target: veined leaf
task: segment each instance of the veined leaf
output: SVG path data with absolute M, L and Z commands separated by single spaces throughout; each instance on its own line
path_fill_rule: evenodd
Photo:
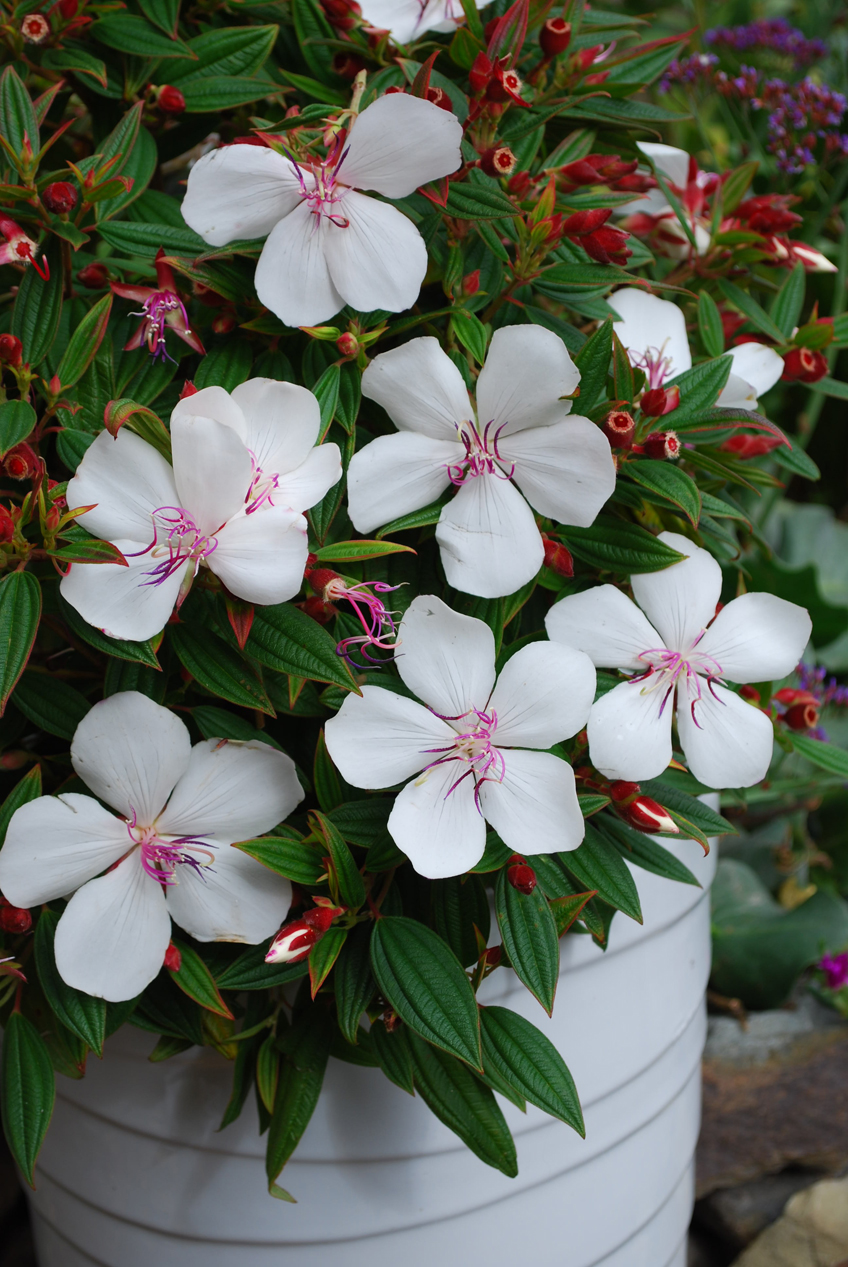
M 98 1055 L 102 1056 L 106 1022 L 106 1002 L 102 999 L 93 997 L 66 984 L 56 968 L 54 949 L 55 932 L 60 916 L 49 909 L 43 909 L 35 930 L 34 951 L 39 983 L 52 1010 L 60 1022 Z
M 41 612 L 42 601 L 39 583 L 35 576 L 26 572 L 18 571 L 6 575 L 0 582 L 0 716 L 4 711 L 9 697 L 16 685 L 26 665 L 37 633 Z
M 484 1068 L 493 1067 L 527 1100 L 570 1126 L 585 1138 L 585 1128 L 577 1092 L 571 1075 L 562 1057 L 548 1038 L 522 1016 L 504 1007 L 493 1006 L 481 1009 L 481 1027 L 483 1046 Z
M 34 1170 L 37 1158 L 51 1118 L 55 1095 L 54 1074 L 49 1052 L 44 1041 L 33 1024 L 19 1012 L 13 1012 L 7 1020 L 4 1032 L 0 1070 L 0 1106 L 5 1134 L 14 1158 L 29 1185 L 34 1188 Z
M 499 873 L 495 899 L 495 910 L 504 946 L 516 975 L 540 1003 L 548 1014 L 552 1014 L 559 973 L 559 946 L 557 930 L 547 899 L 541 887 L 537 885 L 531 894 L 522 894 L 510 884 L 505 869 Z

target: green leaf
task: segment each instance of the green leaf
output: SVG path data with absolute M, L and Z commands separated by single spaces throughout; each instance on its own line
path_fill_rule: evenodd
M 655 123 L 668 122 L 678 122 L 691 116 L 646 102 L 633 100 L 629 98 L 609 99 L 594 97 L 583 102 L 579 101 L 563 112 L 568 117 L 593 120 L 604 123 L 617 123 L 633 128 L 640 127 L 653 132 Z
M 34 955 L 39 983 L 54 1014 L 60 1022 L 98 1055 L 102 1056 L 106 1025 L 106 1002 L 101 998 L 95 998 L 66 984 L 57 971 L 54 952 L 55 932 L 60 916 L 49 909 L 44 909 L 37 923 L 34 940 Z
M 334 982 L 337 1012 L 339 1027 L 346 1041 L 354 1044 L 358 1042 L 360 1018 L 370 1003 L 376 990 L 376 984 L 370 967 L 370 945 L 372 926 L 368 923 L 357 925 L 352 929 L 336 963 Z
M 340 395 L 340 368 L 339 364 L 332 364 L 324 371 L 312 390 L 319 403 L 321 414 L 321 438 L 323 439 L 333 420 Z
M 144 642 L 135 642 L 111 638 L 87 623 L 60 593 L 57 597 L 61 617 L 71 632 L 96 649 L 112 657 L 141 664 L 156 670 L 161 668 L 150 641 Z
M 657 79 L 683 48 L 683 42 L 665 44 L 658 48 L 650 49 L 645 53 L 629 56 L 630 50 L 624 55 L 626 59 L 611 65 L 604 84 L 645 86 Z
M 52 1115 L 55 1093 L 54 1073 L 48 1048 L 33 1024 L 19 1012 L 13 1012 L 8 1018 L 4 1031 L 0 1072 L 0 1106 L 5 1135 L 14 1158 L 29 1185 L 34 1188 L 34 1167 Z
M 354 911 L 364 903 L 366 894 L 364 882 L 352 854 L 339 829 L 325 814 L 314 810 L 309 820 L 315 834 L 321 836 L 325 841 L 337 882 L 342 903 Z
M 701 511 L 701 496 L 697 485 L 687 474 L 671 463 L 649 459 L 640 459 L 626 463 L 625 471 L 634 482 L 666 498 L 681 508 L 693 526 L 697 526 Z
M 228 967 L 218 974 L 216 979 L 219 989 L 243 991 L 265 990 L 292 982 L 307 975 L 308 967 L 305 961 L 289 964 L 266 964 L 264 958 L 270 943 L 269 939 L 258 946 L 252 947 L 241 955 Z
M 821 479 L 821 471 L 816 464 L 800 446 L 794 445 L 789 449 L 783 446 L 772 451 L 769 456 L 778 465 L 804 478 L 814 481 Z
M 16 707 L 37 726 L 49 733 L 68 740 L 72 739 L 77 727 L 92 705 L 81 693 L 59 678 L 47 673 L 29 670 L 21 678 L 13 694 L 13 701 Z
M 732 358 L 728 355 L 723 355 L 717 359 L 704 362 L 676 376 L 667 386 L 672 384 L 679 387 L 681 399 L 678 407 L 669 418 L 669 422 L 676 426 L 712 407 L 726 384 L 732 368 Z
M 48 353 L 55 339 L 61 317 L 64 276 L 61 258 L 58 248 L 47 251 L 50 274 L 49 280 L 45 281 L 33 268 L 27 268 L 20 282 L 11 317 L 11 333 L 22 340 L 23 347 L 23 360 L 33 368 L 37 367 Z
M 7 575 L 0 582 L 0 716 L 4 712 L 9 696 L 15 688 L 27 663 L 38 629 L 42 606 L 41 591 L 37 578 L 30 573 L 19 571 Z
M 378 1019 L 372 1025 L 370 1031 L 374 1050 L 383 1073 L 394 1083 L 409 1094 L 414 1095 L 413 1067 L 409 1036 L 409 1031 L 402 1025 L 388 1032 L 382 1019 Z
M 599 326 L 576 355 L 574 361 L 580 371 L 580 393 L 577 401 L 578 407 L 582 413 L 589 411 L 598 401 L 606 399 L 606 388 L 612 352 L 612 342 L 613 324 L 611 316 Z
M 701 290 L 698 297 L 698 322 L 701 339 L 708 356 L 712 358 L 717 358 L 723 355 L 725 349 L 723 327 L 719 310 L 713 298 L 706 290 Z
M 173 938 L 174 944 L 180 953 L 181 961 L 179 969 L 175 970 L 168 969 L 169 975 L 182 992 L 203 1008 L 217 1015 L 233 1020 L 233 1014 L 223 1000 L 211 972 L 198 953 L 182 939 Z
M 105 333 L 112 305 L 113 297 L 110 291 L 93 305 L 74 331 L 56 372 L 63 391 L 76 384 L 93 360 Z
M 284 603 L 271 606 L 257 608 L 246 647 L 247 653 L 259 662 L 276 671 L 340 686 L 348 690 L 355 689 L 354 678 L 345 661 L 337 655 L 335 643 L 326 630 L 292 604 Z
M 241 77 L 228 78 L 222 77 L 213 77 L 180 82 L 180 89 L 184 94 L 186 111 L 193 114 L 206 113 L 215 113 L 247 104 L 266 96 L 274 90 L 274 86 L 260 79 Z
M 813 383 L 806 384 L 809 390 L 818 392 L 833 398 L 848 400 L 848 382 L 841 382 L 827 376 Z
M 27 439 L 35 427 L 37 419 L 34 408 L 27 402 L 22 400 L 8 400 L 0 405 L 0 457 L 4 456 L 11 448 Z
M 391 521 L 378 531 L 377 537 L 381 538 L 394 533 L 433 525 L 439 521 L 444 503 L 440 501 Z
M 253 360 L 251 347 L 247 340 L 230 338 L 221 346 L 212 349 L 201 361 L 194 379 L 195 385 L 199 390 L 211 386 L 219 386 L 229 393 L 249 378 Z
M 306 888 L 311 888 L 325 871 L 320 848 L 295 836 L 294 829 L 289 829 L 293 833 L 291 837 L 268 836 L 236 843 L 234 847 L 247 854 L 269 869 Z
M 431 881 L 431 897 L 433 912 L 433 920 L 436 930 L 449 946 L 464 967 L 476 963 L 479 953 L 475 928 L 484 940 L 488 939 L 490 924 L 490 913 L 487 893 L 482 882 L 476 874 Z
M 734 284 L 721 278 L 718 284 L 725 298 L 762 332 L 779 343 L 784 342 L 784 333 L 781 328 L 757 302 L 750 294 Z
M 643 869 L 668 879 L 698 887 L 703 887 L 691 871 L 673 854 L 655 839 L 605 814 L 597 820 L 597 828 L 612 845 L 619 850 L 623 857 Z
M 610 797 L 604 794 L 578 792 L 578 802 L 584 818 L 587 818 L 593 815 L 610 803 Z
M 284 1033 L 286 1058 L 281 1065 L 277 1090 L 269 1131 L 266 1158 L 266 1170 L 271 1194 L 286 1200 L 293 1200 L 275 1181 L 300 1140 L 318 1101 L 333 1035 L 333 1026 L 329 1014 L 320 1008 L 310 1007 L 300 1014 L 290 1029 Z
M 320 6 L 313 0 L 292 0 L 291 9 L 297 41 L 303 56 L 309 68 L 319 81 L 324 83 L 337 81 L 332 71 L 333 51 L 330 44 L 334 39 L 334 32 Z
M 684 556 L 641 527 L 600 514 L 591 528 L 569 527 L 561 534 L 571 552 L 590 566 L 626 574 L 657 571 L 681 560 Z
M 848 752 L 832 744 L 806 736 L 793 733 L 791 739 L 795 750 L 818 767 L 843 779 L 848 779 Z
M 309 972 L 312 998 L 314 999 L 335 964 L 348 936 L 348 930 L 341 927 L 331 927 L 312 948 L 308 957 Z
M 120 188 L 110 197 L 99 196 L 96 208 L 96 218 L 99 226 L 135 201 L 143 195 L 156 170 L 158 160 L 156 143 L 151 133 L 141 126 L 137 133 L 135 143 L 119 165 L 121 177 L 133 181 L 130 189 Z
M 626 282 L 632 282 L 632 276 L 616 266 L 603 264 L 567 263 L 555 263 L 540 274 L 545 283 L 572 290 L 596 289 Z
M 169 627 L 170 640 L 181 663 L 200 684 L 215 695 L 243 707 L 255 708 L 274 717 L 275 711 L 257 672 L 237 650 L 226 643 L 206 627 L 198 624 L 180 624 Z
M 493 181 L 491 187 L 451 182 L 446 207 L 447 214 L 456 218 L 474 221 L 518 216 L 520 211 Z
M 12 65 L 7 65 L 0 78 L 0 133 L 17 156 L 22 156 L 25 137 L 29 140 L 33 152 L 37 153 L 40 147 L 39 128 L 31 99 L 23 82 Z M 5 159 L 1 166 L 6 166 Z
M 771 319 L 780 330 L 785 338 L 789 338 L 799 322 L 805 298 L 806 275 L 804 265 L 799 261 L 787 275 L 771 304 L 769 315 Z
M 674 772 L 669 771 L 666 777 L 642 781 L 641 786 L 643 792 L 657 801 L 672 814 L 676 814 L 694 826 L 706 836 L 719 836 L 725 834 L 736 834 L 737 830 L 727 819 L 697 798 L 670 784 L 667 779 L 674 776 Z
M 323 546 L 316 552 L 318 561 L 323 564 L 361 561 L 403 552 L 416 553 L 411 547 L 388 541 L 361 539 Z
M 531 894 L 522 894 L 508 882 L 506 868 L 498 876 L 495 898 L 495 910 L 504 948 L 516 975 L 550 1015 L 553 1009 L 559 973 L 559 943 L 554 919 L 544 893 L 538 884 Z
M 226 26 L 208 30 L 189 41 L 187 46 L 197 60 L 184 62 L 168 70 L 169 82 L 178 85 L 185 95 L 190 89 L 199 89 L 205 80 L 220 79 L 251 78 L 257 74 L 270 54 L 279 31 L 279 26 L 273 25 L 236 27 Z M 265 92 L 273 90 L 270 84 L 258 80 L 258 86 Z
M 179 14 L 180 0 L 139 0 L 139 5 L 145 17 L 167 35 L 172 38 L 177 35 L 177 26 Z
M 487 329 L 476 315 L 463 309 L 456 309 L 452 314 L 450 322 L 453 333 L 457 339 L 472 355 L 478 364 L 482 366 L 486 358 L 488 335 Z
M 456 957 L 437 933 L 415 920 L 401 916 L 386 916 L 377 921 L 372 934 L 371 955 L 372 968 L 381 991 L 400 1018 L 423 1037 L 482 1071 L 479 1026 L 476 1003 L 470 983 Z
M 115 564 L 127 566 L 126 560 L 120 550 L 110 542 L 91 538 L 76 540 L 57 549 L 46 551 L 50 557 L 66 563 L 80 562 L 93 565 L 106 564 Z
M 107 15 L 89 26 L 88 32 L 100 42 L 110 48 L 139 57 L 162 59 L 192 58 L 193 54 L 187 45 L 178 39 L 161 34 L 143 17 L 127 13 Z
M 481 1027 L 485 1070 L 492 1067 L 528 1101 L 564 1122 L 585 1138 L 585 1127 L 576 1088 L 568 1068 L 552 1042 L 528 1020 L 507 1008 L 493 1006 L 481 1008 Z
M 641 924 L 642 914 L 637 890 L 631 874 L 617 851 L 591 824 L 587 823 L 585 840 L 579 848 L 560 856 L 565 866 L 588 888 L 596 890 L 601 899 Z
M 128 221 L 110 221 L 99 226 L 100 235 L 112 246 L 126 254 L 154 258 L 160 248 L 171 254 L 197 257 L 207 246 L 201 237 L 186 227 L 181 229 L 170 225 Z M 237 345 L 239 340 L 231 340 Z
M 4 842 L 9 824 L 15 812 L 24 805 L 41 796 L 42 790 L 41 765 L 36 765 L 22 777 L 5 799 L 0 807 L 0 848 Z
M 340 367 L 339 397 L 337 402 L 335 416 L 336 420 L 348 434 L 352 434 L 357 420 L 361 402 L 361 376 L 358 367 L 352 363 L 347 363 Z
M 409 1036 L 413 1070 L 414 1084 L 431 1111 L 471 1149 L 481 1160 L 510 1177 L 516 1177 L 518 1167 L 514 1142 L 492 1091 L 463 1064 L 452 1056 L 428 1045 L 413 1034 Z
M 280 1057 L 274 1034 L 270 1034 L 259 1046 L 256 1059 L 256 1085 L 259 1096 L 268 1113 L 272 1115 L 279 1081 Z
M 572 926 L 576 920 L 584 911 L 591 899 L 596 895 L 596 891 L 592 890 L 585 893 L 576 893 L 566 894 L 551 901 L 551 909 L 556 925 L 558 937 L 562 937 Z

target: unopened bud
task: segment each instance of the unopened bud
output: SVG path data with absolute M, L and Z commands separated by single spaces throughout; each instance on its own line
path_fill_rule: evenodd
M 822 352 L 803 347 L 792 347 L 784 358 L 784 367 L 782 378 L 786 381 L 799 381 L 805 383 L 810 383 L 818 381 L 827 375 L 829 368 L 827 359 Z
M 96 290 L 105 288 L 109 282 L 109 276 L 105 265 L 95 262 L 84 267 L 77 272 L 77 280 L 88 289 Z
M 396 1031 L 402 1023 L 400 1018 L 392 1008 L 388 1008 L 382 1013 L 380 1018 L 387 1032 L 392 1033 Z
M 680 442 L 676 433 L 671 431 L 653 433 L 648 436 L 644 444 L 644 451 L 648 457 L 658 460 L 674 460 L 678 458 L 680 453 Z
M 790 707 L 784 715 L 783 719 L 789 728 L 796 731 L 804 731 L 814 729 L 819 725 L 819 711 L 816 704 L 808 701 L 796 703 Z
M 534 871 L 520 855 L 513 854 L 507 872 L 508 883 L 515 889 L 525 895 L 532 894 L 537 884 L 537 879 Z
M 330 568 L 317 568 L 309 571 L 308 577 L 309 583 L 316 595 L 327 601 L 329 597 L 329 587 L 335 582 L 341 582 L 341 576 Z
M 517 160 L 512 150 L 507 145 L 499 145 L 486 150 L 479 157 L 479 167 L 488 175 L 494 177 L 509 177 L 513 172 L 517 164 Z
M 0 506 L 0 542 L 5 543 L 12 541 L 15 529 L 15 523 L 8 509 L 4 506 Z
M 29 910 L 12 906 L 4 897 L 0 897 L 0 931 L 16 935 L 20 935 L 29 932 L 32 926 L 32 918 Z
M 739 693 L 741 697 L 755 704 L 759 704 L 761 699 L 760 692 L 753 686 L 749 684 L 745 684 L 740 687 Z
M 41 44 L 51 35 L 51 28 L 46 18 L 41 13 L 31 13 L 24 17 L 21 24 L 21 32 L 24 42 L 35 45 Z
M 170 942 L 164 956 L 163 967 L 172 972 L 177 972 L 180 970 L 182 961 L 181 953 L 174 943 Z
M 450 96 L 444 88 L 432 85 L 427 88 L 426 95 L 426 99 L 445 111 L 453 112 L 453 104 Z
M 64 214 L 73 210 L 78 201 L 77 191 L 71 183 L 64 181 L 58 181 L 50 184 L 45 188 L 41 196 L 42 201 L 47 210 L 54 214 Z
M 0 769 L 8 771 L 12 771 L 19 770 L 32 761 L 32 754 L 22 749 L 11 749 L 0 755 Z
M 530 173 L 526 171 L 521 171 L 513 175 L 508 182 L 508 191 L 521 201 L 528 197 L 532 184 L 532 179 Z
M 680 398 L 679 387 L 674 386 L 666 389 L 661 387 L 652 389 L 644 393 L 640 400 L 640 407 L 643 413 L 651 417 L 661 417 L 671 412 L 679 406 Z
M 341 909 L 330 906 L 318 906 L 305 913 L 303 917 L 285 926 L 274 939 L 265 957 L 266 963 L 292 963 L 301 961 L 307 957 L 311 949 L 327 932 L 336 916 L 341 913 Z
M 729 438 L 720 445 L 721 451 L 728 452 L 741 459 L 749 459 L 754 457 L 763 456 L 782 444 L 782 440 L 775 436 L 739 434 Z
M 627 781 L 617 780 L 610 784 L 608 792 L 618 813 L 631 825 L 641 831 L 650 833 L 661 832 L 677 834 L 679 829 L 664 808 L 657 802 L 641 792 L 639 784 Z
M 478 293 L 480 286 L 480 270 L 476 269 L 462 278 L 461 291 L 463 297 L 472 297 Z
M 58 7 L 59 12 L 66 21 L 69 21 L 76 16 L 79 10 L 79 0 L 59 0 Z
M 351 81 L 365 68 L 365 62 L 357 55 L 342 51 L 338 51 L 332 58 L 332 69 L 335 74 L 344 79 Z
M 324 601 L 320 596 L 311 595 L 298 605 L 304 613 L 320 624 L 328 624 L 338 614 L 336 608 L 331 604 Z
M 485 960 L 487 967 L 495 968 L 500 964 L 502 957 L 502 947 L 500 944 L 488 948 L 485 952 Z
M 635 422 L 630 413 L 624 410 L 613 410 L 608 415 L 601 428 L 612 448 L 628 448 L 632 447 L 635 429 Z
M 20 366 L 22 359 L 22 344 L 21 340 L 12 334 L 5 333 L 0 335 L 0 363 L 4 363 L 14 367 Z
M 565 545 L 542 534 L 544 553 L 544 565 L 559 575 L 565 578 L 570 578 L 574 576 L 573 557 Z
M 198 390 L 192 381 L 188 380 L 185 380 L 178 399 L 182 400 L 197 393 Z
M 236 327 L 237 319 L 234 312 L 229 311 L 221 313 L 215 317 L 212 323 L 213 332 L 217 334 L 228 334 Z
M 341 355 L 347 357 L 356 357 L 361 349 L 357 338 L 352 332 L 345 332 L 340 335 L 336 341 L 336 345 Z
M 178 115 L 184 113 L 186 106 L 185 97 L 179 89 L 171 85 L 166 84 L 161 86 L 156 93 L 156 104 L 160 112 L 171 115 Z
M 571 38 L 571 24 L 561 17 L 554 17 L 547 20 L 539 31 L 539 41 L 543 52 L 547 58 L 551 58 L 563 52 L 568 48 Z
M 33 479 L 38 473 L 40 469 L 39 460 L 32 448 L 27 443 L 22 443 L 13 447 L 6 455 L 3 461 L 3 469 L 7 475 L 16 480 Z

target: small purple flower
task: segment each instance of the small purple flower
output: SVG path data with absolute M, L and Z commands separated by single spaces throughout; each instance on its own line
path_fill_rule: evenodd
M 835 956 L 825 955 L 818 964 L 818 969 L 825 974 L 827 987 L 832 990 L 838 990 L 848 984 L 848 950 Z

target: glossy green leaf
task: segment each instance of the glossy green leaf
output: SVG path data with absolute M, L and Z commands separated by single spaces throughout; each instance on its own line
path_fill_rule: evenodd
M 315 811 L 310 816 L 310 823 L 315 833 L 324 839 L 338 885 L 341 900 L 348 908 L 355 910 L 364 903 L 366 891 L 364 882 L 353 856 L 339 829 L 326 814 Z
M 54 1014 L 60 1022 L 98 1055 L 102 1056 L 106 1024 L 106 1002 L 101 998 L 95 998 L 66 984 L 57 971 L 54 952 L 54 940 L 59 914 L 44 908 L 37 923 L 34 940 L 34 955 L 39 983 Z
M 439 521 L 444 504 L 441 500 L 417 511 L 411 512 L 392 521 L 381 528 L 377 534 L 378 539 L 395 533 L 433 525 Z
M 562 937 L 583 913 L 586 906 L 597 893 L 593 889 L 585 893 L 577 893 L 569 894 L 553 899 L 550 904 L 557 931 L 558 937 Z
M 624 574 L 659 571 L 685 557 L 640 526 L 600 514 L 591 528 L 567 527 L 561 534 L 569 549 L 576 557 L 591 566 Z
M 180 953 L 181 959 L 180 967 L 175 970 L 168 969 L 168 974 L 181 991 L 202 1008 L 220 1016 L 233 1020 L 233 1014 L 222 998 L 213 976 L 201 957 L 191 946 L 182 939 L 174 938 L 174 944 Z
M 91 363 L 104 336 L 112 306 L 113 297 L 110 291 L 93 305 L 74 331 L 56 372 L 63 391 L 76 384 Z
M 199 683 L 215 695 L 241 706 L 257 709 L 274 717 L 275 713 L 258 673 L 239 652 L 219 638 L 210 630 L 199 624 L 179 624 L 169 628 L 169 636 L 180 662 Z
M 510 884 L 505 869 L 499 873 L 495 896 L 495 910 L 504 948 L 516 975 L 550 1015 L 553 1009 L 559 974 L 559 945 L 556 927 L 546 896 L 538 884 L 531 894 L 522 894 Z
M 36 412 L 28 402 L 21 400 L 8 400 L 0 404 L 0 457 L 4 457 L 8 450 L 28 438 L 36 424 Z
M 193 54 L 187 45 L 179 40 L 160 33 L 143 17 L 127 13 L 120 13 L 105 16 L 89 27 L 89 31 L 96 40 L 110 48 L 139 57 L 162 59 L 192 58 Z
M 150 641 L 142 642 L 134 642 L 112 638 L 87 623 L 71 605 L 59 594 L 57 598 L 61 617 L 72 633 L 96 649 L 110 656 L 144 665 L 157 670 L 161 667 Z
M 412 1096 L 415 1092 L 412 1058 L 408 1030 L 402 1024 L 389 1031 L 380 1017 L 372 1024 L 370 1032 L 374 1050 L 383 1073 L 396 1085 Z
M 37 578 L 28 572 L 18 571 L 7 575 L 0 582 L 0 716 L 5 709 L 8 700 L 26 666 L 38 629 L 42 603 L 40 587 Z
M 641 459 L 626 463 L 626 473 L 634 482 L 651 491 L 659 494 L 680 507 L 692 524 L 697 527 L 701 511 L 701 495 L 697 485 L 692 478 L 672 463 L 659 460 Z
M 139 5 L 145 17 L 168 36 L 174 38 L 177 34 L 177 26 L 179 14 L 180 0 L 139 0 Z
M 493 180 L 491 186 L 487 187 L 463 183 L 450 183 L 446 208 L 447 214 L 456 218 L 474 221 L 518 216 L 518 209 Z
M 549 1114 L 561 1120 L 585 1137 L 585 1127 L 576 1088 L 570 1073 L 562 1057 L 548 1038 L 524 1017 L 504 1007 L 494 1006 L 481 1009 L 481 1027 L 485 1068 L 492 1067 L 529 1101 Z
M 246 340 L 229 338 L 226 343 L 210 350 L 200 363 L 194 381 L 198 390 L 211 386 L 219 386 L 229 393 L 249 378 L 252 364 L 252 353 L 250 345 Z
M 29 670 L 21 678 L 13 694 L 14 705 L 38 727 L 63 739 L 71 740 L 77 727 L 92 705 L 81 693 L 60 678 L 48 673 Z
M 129 255 L 137 255 L 154 259 L 160 247 L 170 254 L 184 255 L 194 258 L 207 248 L 202 238 L 187 227 L 179 228 L 165 224 L 152 224 L 122 220 L 104 223 L 98 227 L 103 239 L 116 249 Z
M 249 855 L 268 869 L 286 877 L 294 883 L 310 888 L 317 883 L 319 876 L 325 873 L 325 866 L 322 860 L 322 851 L 320 847 L 299 838 L 291 828 L 292 837 L 267 836 L 237 843 L 234 847 Z
M 325 436 L 333 420 L 339 399 L 340 391 L 340 368 L 336 363 L 326 369 L 313 388 L 313 393 L 319 402 L 321 417 L 321 438 Z
M 779 343 L 783 342 L 784 333 L 779 325 L 775 321 L 757 302 L 748 292 L 731 282 L 721 279 L 718 284 L 725 298 L 729 302 L 759 330 L 770 338 Z
M 657 801 L 671 812 L 679 815 L 697 828 L 706 836 L 719 836 L 723 834 L 737 834 L 737 829 L 726 818 L 699 799 L 674 786 L 669 780 L 675 777 L 674 772 L 668 772 L 665 778 L 643 780 L 641 784 L 642 791 Z
M 323 10 L 315 0 L 292 0 L 291 8 L 295 31 L 300 49 L 311 72 L 321 83 L 330 83 L 337 82 L 332 70 L 333 50 L 331 46 L 334 37 L 334 33 Z
M 601 899 L 638 922 L 642 923 L 642 914 L 637 890 L 631 875 L 617 850 L 588 822 L 584 841 L 578 849 L 560 855 L 565 866 L 589 889 L 595 889 Z
M 314 999 L 335 964 L 348 936 L 348 930 L 340 927 L 331 927 L 312 948 L 308 957 L 308 964 L 312 998 Z
M 316 1106 L 326 1067 L 334 1028 L 328 1013 L 321 1008 L 311 1007 L 300 1014 L 290 1030 L 284 1035 L 286 1059 L 281 1064 L 276 1097 L 269 1130 L 266 1157 L 266 1170 L 271 1194 L 285 1200 L 294 1200 L 287 1192 L 276 1184 L 276 1180 L 300 1140 Z
M 5 1134 L 12 1155 L 29 1185 L 34 1188 L 34 1169 L 52 1114 L 55 1095 L 54 1073 L 47 1046 L 31 1021 L 18 1012 L 13 1012 L 7 1020 L 4 1031 L 0 1069 L 0 1106 Z
M 460 344 L 469 351 L 477 363 L 482 366 L 485 360 L 489 333 L 484 325 L 474 313 L 461 309 L 455 309 L 450 320 L 452 330 Z
M 360 1018 L 376 992 L 376 984 L 371 970 L 370 957 L 371 923 L 362 923 L 353 928 L 341 950 L 335 966 L 334 983 L 338 1021 L 343 1036 L 350 1043 L 357 1044 Z
M 803 263 L 799 260 L 786 276 L 771 304 L 769 316 L 786 338 L 791 338 L 792 332 L 799 323 L 804 302 L 806 283 L 806 271 Z
M 37 153 L 40 147 L 39 130 L 38 123 L 31 99 L 23 82 L 12 65 L 7 65 L 0 78 L 0 133 L 16 155 L 22 156 L 25 138 L 28 140 L 33 152 Z
M 169 69 L 169 82 L 179 86 L 184 93 L 191 87 L 200 86 L 206 79 L 253 77 L 261 68 L 271 51 L 279 30 L 277 25 L 237 26 L 228 25 L 208 30 L 190 40 L 187 45 L 196 60 L 182 62 Z
M 843 779 L 848 779 L 848 752 L 832 744 L 808 736 L 793 733 L 791 737 L 795 750 L 816 766 Z
M 595 823 L 599 832 L 621 853 L 622 857 L 643 869 L 668 879 L 697 887 L 702 887 L 690 869 L 656 839 L 631 827 L 609 815 L 604 815 Z
M 262 1102 L 269 1114 L 273 1113 L 278 1085 L 281 1059 L 274 1034 L 270 1034 L 259 1046 L 256 1055 L 256 1069 L 255 1074 L 257 1091 Z
M 2 847 L 9 824 L 15 812 L 24 805 L 41 796 L 42 792 L 42 778 L 40 765 L 36 765 L 19 780 L 0 806 L 0 847 Z
M 23 360 L 33 368 L 38 367 L 51 348 L 57 333 L 61 316 L 64 276 L 61 256 L 56 245 L 47 251 L 46 256 L 50 271 L 49 279 L 45 280 L 32 268 L 26 268 L 20 283 L 12 312 L 10 331 L 23 343 Z
M 337 655 L 335 643 L 326 630 L 292 604 L 285 603 L 266 607 L 257 607 L 246 649 L 248 654 L 269 668 L 296 676 L 334 684 L 347 689 L 355 689 L 353 676 L 345 661 Z
M 490 925 L 490 914 L 488 898 L 483 882 L 474 875 L 431 881 L 431 900 L 435 929 L 450 947 L 462 965 L 468 967 L 477 961 L 479 953 L 475 931 L 475 926 L 484 940 L 488 940 Z
M 382 993 L 400 1017 L 421 1036 L 476 1068 L 481 1069 L 480 1039 L 476 1003 L 470 983 L 456 957 L 437 933 L 415 920 L 401 916 L 387 916 L 377 921 L 372 935 L 371 948 L 372 969 Z
M 271 939 L 259 945 L 250 948 L 241 955 L 228 967 L 218 974 L 216 979 L 219 989 L 239 991 L 263 990 L 286 984 L 305 976 L 309 970 L 305 961 L 291 964 L 266 964 L 264 958 Z
M 606 399 L 606 388 L 612 353 L 612 341 L 613 325 L 612 318 L 607 318 L 589 338 L 573 359 L 580 371 L 580 392 L 577 402 L 577 407 L 580 412 L 586 414 L 598 401 Z

